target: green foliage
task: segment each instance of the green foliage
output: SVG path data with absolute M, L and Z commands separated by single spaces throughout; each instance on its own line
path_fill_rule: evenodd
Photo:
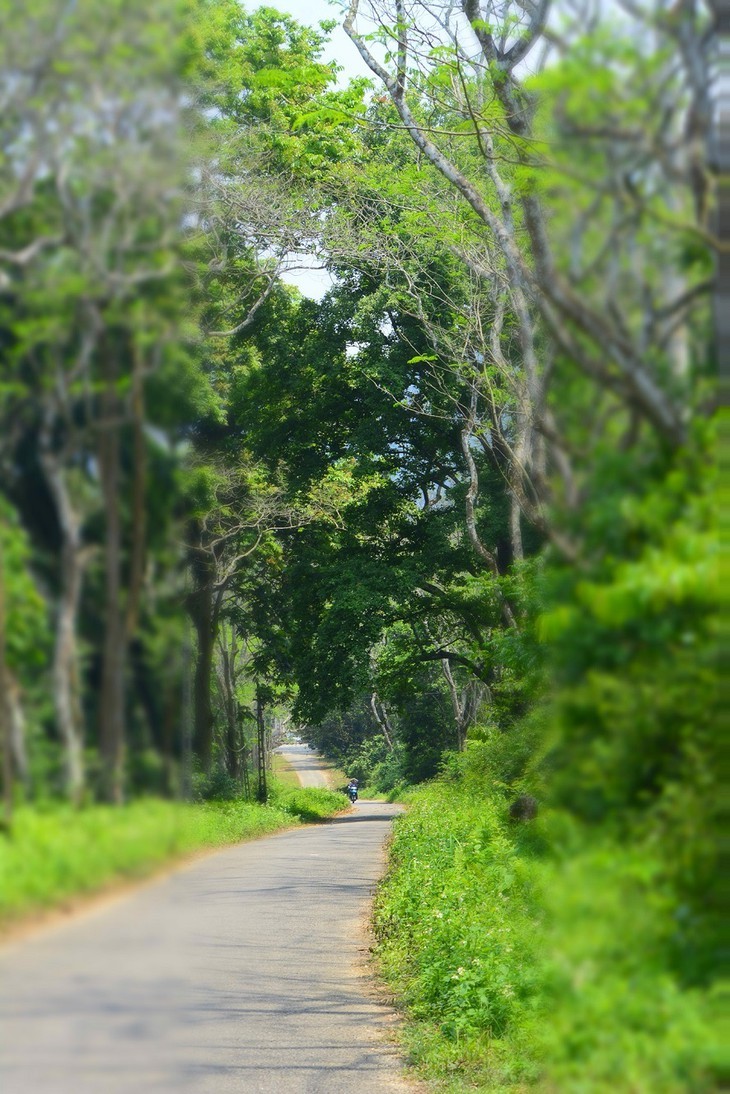
M 315 822 L 324 820 L 347 808 L 348 803 L 341 793 L 321 788 L 309 787 L 283 787 L 274 782 L 271 790 L 270 803 L 277 809 L 304 822 Z
M 216 766 L 208 776 L 199 771 L 193 773 L 193 793 L 195 799 L 202 802 L 211 801 L 233 801 L 242 798 L 242 792 L 240 781 L 235 779 L 222 767 Z
M 383 735 L 374 735 L 363 740 L 358 747 L 349 750 L 341 765 L 347 772 L 350 777 L 358 779 L 361 787 L 367 787 L 376 793 L 389 794 L 407 781 L 404 759 L 404 746 L 400 739 L 390 744 Z
M 438 1017 L 448 1038 L 470 1029 L 485 1029 L 498 1038 L 507 1030 L 519 1000 L 531 991 L 534 961 L 527 933 L 524 937 L 506 923 L 503 904 L 510 899 L 512 912 L 521 907 L 528 910 L 534 893 L 505 826 L 499 803 L 465 793 L 459 798 L 453 790 L 435 785 L 412 799 L 407 822 L 399 822 L 391 851 L 391 868 L 400 880 L 391 890 L 387 881 L 378 899 L 375 920 L 377 936 L 387 945 L 390 924 L 394 925 L 396 937 L 408 937 L 407 958 L 396 966 L 415 1015 Z
M 416 1023 L 410 1048 L 425 1029 L 430 1058 L 448 1058 L 445 1073 L 457 1066 L 468 1046 L 479 1043 L 485 1054 L 481 1068 L 496 1077 L 529 1075 L 533 1064 L 523 1058 L 510 1062 L 507 1038 L 522 1013 L 534 1006 L 539 938 L 535 930 L 536 884 L 507 827 L 502 801 L 438 782 L 411 795 L 408 814 L 396 822 L 389 872 L 376 897 L 374 920 L 380 962 L 385 976 Z
M 544 711 L 545 734 L 531 768 L 551 799 L 589 822 L 654 840 L 666 856 L 666 868 L 692 909 L 693 933 L 710 928 L 702 912 L 714 872 L 717 847 L 715 806 L 718 772 L 717 728 L 720 718 L 720 632 L 716 564 L 717 545 L 710 504 L 710 484 L 695 479 L 690 486 L 681 466 L 642 499 L 622 503 L 625 545 L 621 556 L 603 559 L 593 581 L 573 577 L 568 585 L 562 584 L 560 605 L 545 617 L 540 629 L 554 669 L 554 687 Z M 713 959 L 694 953 L 695 970 Z
M 505 797 L 483 780 L 484 761 L 468 755 L 447 778 L 411 793 L 408 814 L 397 821 L 389 872 L 377 895 L 374 920 L 381 969 L 409 1016 L 405 1039 L 422 1075 L 452 1081 L 453 1089 L 597 1091 L 632 1088 L 654 1094 L 664 1091 L 711 1091 L 719 1075 L 719 1035 L 712 998 L 681 983 L 674 966 L 677 927 L 675 890 L 654 847 L 638 844 L 629 851 L 610 837 L 591 838 L 571 817 L 557 813 L 522 824 L 508 820 Z
M 350 767 L 363 749 L 369 750 L 372 746 L 375 731 L 374 720 L 368 703 L 364 698 L 345 712 L 334 712 L 321 722 L 307 728 L 307 739 L 310 744 L 343 769 L 349 775 L 356 777 Z
M 658 1092 L 711 1091 L 720 1078 L 720 1031 L 711 994 L 685 986 L 676 973 L 674 958 L 681 908 L 658 847 L 637 842 L 631 849 L 609 838 L 592 839 L 558 815 L 562 830 L 552 834 L 555 848 L 567 841 L 567 853 L 549 866 L 544 883 L 546 914 L 549 925 L 545 954 L 546 987 L 542 1010 L 546 1016 L 534 1030 L 545 1070 L 555 1088 L 568 1091 L 584 1091 L 587 1075 L 595 1092 L 624 1088 Z
M 14 914 L 200 847 L 343 809 L 342 794 L 276 786 L 266 809 L 241 802 L 237 757 L 246 757 L 253 675 L 268 698 L 284 691 L 313 742 L 363 782 L 385 792 L 441 774 L 411 798 L 410 814 L 399 822 L 375 920 L 383 969 L 415 1021 L 414 1051 L 435 1074 L 457 1073 L 482 1089 L 708 1091 L 718 1076 L 708 1014 L 718 968 L 719 902 L 715 889 L 720 651 L 706 430 L 692 426 L 684 449 L 661 438 L 640 397 L 648 382 L 687 419 L 701 399 L 686 377 L 707 374 L 707 309 L 697 288 L 710 263 L 691 226 L 693 195 L 652 156 L 687 109 L 672 55 L 618 24 L 566 29 L 572 47 L 526 82 L 536 125 L 529 140 L 508 131 L 514 119 L 499 98 L 507 73 L 438 45 L 409 72 L 406 95 L 411 109 L 520 249 L 529 233 L 521 198 L 543 201 L 555 265 L 573 300 L 562 341 L 553 345 L 535 310 L 531 331 L 549 386 L 533 406 L 525 387 L 513 275 L 490 230 L 416 149 L 387 96 L 369 95 L 364 81 L 336 90 L 337 65 L 323 60 L 327 35 L 267 6 L 249 14 L 234 0 L 172 1 L 153 19 L 142 5 L 83 0 L 61 27 L 48 0 L 32 0 L 29 21 L 9 13 L 0 52 L 12 64 L 0 144 L 0 199 L 13 192 L 34 139 L 51 166 L 0 226 L 2 254 L 47 240 L 29 259 L 0 269 L 0 430 L 4 471 L 0 520 L 8 603 L 8 662 L 24 688 L 40 687 L 52 640 L 48 619 L 62 586 L 60 521 L 43 478 L 43 453 L 53 453 L 79 518 L 87 571 L 79 605 L 80 688 L 92 772 L 104 630 L 105 524 L 119 516 L 122 583 L 131 581 L 142 477 L 144 587 L 134 634 L 126 637 L 127 737 L 133 786 L 163 790 L 183 757 L 181 724 L 192 708 L 215 742 L 211 771 L 195 777 L 198 807 L 137 803 L 120 812 L 19 812 L 17 842 L 0 847 L 0 885 Z M 319 303 L 270 282 L 278 257 L 322 243 L 338 285 Z M 178 103 L 183 80 L 200 189 L 190 218 L 181 209 L 180 130 L 146 102 Z M 511 512 L 522 420 L 543 418 L 531 443 L 536 526 L 523 519 L 520 553 Z M 33 695 L 32 769 L 55 788 L 60 757 L 48 700 Z M 110 422 L 120 448 L 118 511 L 100 493 L 98 445 Z M 33 96 L 16 95 L 39 48 L 58 29 L 60 46 Z M 87 122 L 96 88 L 121 111 L 120 141 Z M 511 821 L 509 809 L 528 793 L 540 800 L 537 821 Z M 640 346 L 636 376 L 623 373 L 614 346 Z M 507 12 L 502 26 L 474 22 L 482 32 L 515 38 L 519 23 Z M 136 436 L 127 414 L 140 367 L 143 379 Z M 384 20 L 377 35 L 389 51 L 400 30 Z M 216 638 L 220 684 L 203 648 Z M 539 282 L 541 264 L 525 249 L 521 258 Z M 191 649 L 185 607 L 195 621 L 198 646 Z M 204 329 L 235 331 L 228 339 L 200 337 Z M 475 499 L 464 444 L 479 480 Z M 495 563 L 473 548 L 478 535 Z M 475 502 L 471 540 L 464 519 Z M 182 699 L 193 674 L 195 699 Z

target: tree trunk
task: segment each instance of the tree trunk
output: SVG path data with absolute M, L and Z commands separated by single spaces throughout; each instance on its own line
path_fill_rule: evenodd
M 209 774 L 211 770 L 213 737 L 213 714 L 211 700 L 211 685 L 214 661 L 214 629 L 213 625 L 214 605 L 214 596 L 212 582 L 206 568 L 204 582 L 191 596 L 192 614 L 197 636 L 197 654 L 194 679 L 193 716 L 194 720 L 193 737 L 193 749 L 205 774 Z
M 189 628 L 186 624 L 184 635 L 182 653 L 181 733 L 181 763 L 180 794 L 183 799 L 187 801 L 192 799 L 193 790 L 192 769 L 193 738 L 194 732 L 191 686 L 192 646 Z
M 6 664 L 5 669 L 5 678 L 7 691 L 6 698 L 6 714 L 9 720 L 10 745 L 13 770 L 16 777 L 26 788 L 30 789 L 30 774 L 25 735 L 25 722 L 22 705 L 20 688 L 16 678 Z
M 67 793 L 73 804 L 79 804 L 84 791 L 85 779 L 83 760 L 83 730 L 78 675 L 76 637 L 78 612 L 85 566 L 89 556 L 82 543 L 80 520 L 71 503 L 58 454 L 51 450 L 49 435 L 50 428 L 45 426 L 40 439 L 40 462 L 48 488 L 54 502 L 61 535 L 60 586 L 53 663 L 53 691 L 57 728 L 64 747 L 65 780 Z
M 394 746 L 393 741 L 393 733 L 386 710 L 376 691 L 372 691 L 370 705 L 374 716 L 382 732 L 387 744 L 389 751 L 393 751 Z
M 130 568 L 125 625 L 127 641 L 131 640 L 137 628 L 138 623 L 144 577 L 146 541 L 146 503 L 147 452 L 144 433 L 145 408 L 142 363 L 139 353 L 135 348 L 131 398 L 133 438 L 133 466 Z
M 115 421 L 118 411 L 115 387 L 116 371 L 112 362 L 108 364 L 99 454 L 106 523 L 105 532 L 105 623 L 99 716 L 102 781 L 101 791 L 105 800 L 121 804 L 123 797 L 125 694 L 124 684 L 126 633 L 121 607 L 122 563 L 122 535 L 119 492 L 120 486 L 120 445 L 119 428 Z
M 216 562 L 204 546 L 199 545 L 194 551 L 190 560 L 195 586 L 187 598 L 189 612 L 196 630 L 198 650 L 195 665 L 195 678 L 193 684 L 193 748 L 202 769 L 209 776 L 212 759 L 213 729 L 213 715 L 210 696 L 213 668 L 215 661 L 217 620 L 216 575 Z
M 12 826 L 13 808 L 13 765 L 8 672 L 6 662 L 6 601 L 3 542 L 0 528 L 0 740 L 2 751 L 3 800 L 4 804 L 2 827 L 9 832 Z
M 236 670 L 235 665 L 237 653 L 235 638 L 235 633 L 231 630 L 230 636 L 224 633 L 219 643 L 219 682 L 226 718 L 226 749 L 228 773 L 239 783 L 241 776 L 242 744 L 239 731 L 238 708 L 236 698 Z

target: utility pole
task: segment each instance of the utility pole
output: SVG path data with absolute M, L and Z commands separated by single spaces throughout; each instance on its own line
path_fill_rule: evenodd
M 266 762 L 267 757 L 266 734 L 263 703 L 260 686 L 257 682 L 256 689 L 257 756 L 257 798 L 259 802 L 265 803 L 268 797 Z

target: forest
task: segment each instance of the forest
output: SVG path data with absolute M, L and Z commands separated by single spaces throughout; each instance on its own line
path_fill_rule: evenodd
M 5 5 L 0 48 L 0 715 L 5 843 L 23 856 L 23 819 L 153 812 L 165 802 L 267 803 L 271 741 L 295 732 L 372 792 L 407 802 L 373 918 L 383 974 L 410 1021 L 410 1058 L 444 1090 L 714 1091 L 725 1078 L 715 1023 L 721 988 L 718 805 L 721 601 L 717 567 L 718 365 L 724 361 L 722 196 L 728 169 L 718 105 L 725 27 L 713 4 L 575 0 L 342 0 L 330 20 L 310 28 L 272 7 L 250 8 L 225 0 L 77 0 Z M 347 79 L 331 56 L 330 33 L 341 24 L 372 76 Z M 293 270 L 327 270 L 329 289 L 316 299 L 291 285 Z M 469 937 L 470 964 L 454 953 Z M 485 941 L 512 930 L 515 944 Z

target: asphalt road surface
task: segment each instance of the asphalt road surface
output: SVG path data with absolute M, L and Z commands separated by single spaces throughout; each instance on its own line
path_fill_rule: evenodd
M 400 1063 L 386 1036 L 394 1021 L 389 1009 L 376 999 L 363 965 L 365 943 L 361 929 L 372 888 L 383 867 L 383 846 L 396 806 L 360 801 L 352 811 L 324 825 L 292 830 L 204 857 L 172 874 L 0 950 L 0 1091 L 4 1094 L 112 1094 L 154 1092 L 269 1094 L 337 1094 L 349 1089 L 362 1094 L 414 1090 L 400 1076 Z

